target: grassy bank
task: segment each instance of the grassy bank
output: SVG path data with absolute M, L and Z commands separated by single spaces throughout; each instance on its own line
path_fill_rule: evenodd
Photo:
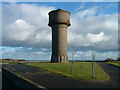
M 18 64 L 20 62 L 9 62 L 9 64 Z
M 120 62 L 108 62 L 106 63 L 110 64 L 120 67 Z
M 25 64 L 28 65 L 32 66 L 37 67 L 48 70 L 48 71 L 60 74 L 66 76 L 70 76 L 68 77 L 76 79 L 91 80 L 107 80 L 108 78 L 108 77 L 104 72 L 100 66 L 96 63 L 95 64 L 95 72 L 96 78 L 92 78 L 92 63 L 90 62 L 84 62 L 82 63 L 83 67 L 81 67 L 81 62 L 74 62 L 72 72 L 71 74 L 71 62 L 69 63 L 56 63 L 42 62 L 35 62 L 31 63 Z

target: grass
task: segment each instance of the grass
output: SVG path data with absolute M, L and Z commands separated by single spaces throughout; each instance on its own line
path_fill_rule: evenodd
M 83 67 L 81 67 L 81 62 L 74 62 L 73 67 L 73 72 L 71 75 L 71 62 L 67 63 L 56 63 L 42 62 L 35 62 L 31 63 L 25 64 L 28 65 L 44 69 L 49 71 L 52 72 L 62 75 L 67 76 L 74 79 L 90 80 L 108 80 L 108 77 L 102 69 L 96 62 L 95 64 L 95 72 L 96 78 L 92 78 L 92 62 L 82 62 Z
M 120 67 L 120 62 L 108 62 L 106 63 L 110 64 Z
M 18 64 L 20 62 L 9 62 L 9 64 Z

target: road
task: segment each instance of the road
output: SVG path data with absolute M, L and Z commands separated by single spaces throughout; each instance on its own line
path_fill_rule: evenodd
M 15 90 L 20 89 L 16 87 L 18 86 L 16 86 L 8 79 L 3 75 L 2 76 L 2 90 L 7 89 L 17 89 Z
M 98 62 L 98 63 L 109 76 L 110 78 L 110 80 L 108 81 L 116 83 L 116 85 L 117 83 L 119 87 L 120 85 L 120 68 L 110 64 L 107 64 L 103 62 Z
M 0 90 L 2 89 L 2 73 L 0 69 Z
M 32 81 L 49 89 L 54 90 L 54 89 L 56 90 L 56 88 L 114 88 L 114 90 L 119 90 L 117 89 L 118 87 L 118 72 L 115 70 L 118 70 L 118 68 L 113 66 L 108 65 L 104 63 L 98 63 L 105 71 L 106 72 L 110 75 L 111 79 L 110 80 L 102 81 L 92 81 L 78 80 L 74 80 L 67 77 L 65 77 L 49 72 L 44 70 L 29 66 L 27 66 L 23 64 L 17 64 L 9 66 L 6 66 L 2 65 L 5 67 L 15 72 L 28 79 Z
M 15 89 L 16 90 L 20 88 L 16 88 L 18 87 L 12 83 L 8 78 L 3 75 L 1 71 L 0 72 L 0 90 L 3 89 L 1 90 L 6 90 L 7 88 L 7 90 L 11 89 Z
M 111 80 L 116 82 L 117 84 L 119 80 L 118 81 L 120 73 L 120 68 L 118 68 L 110 64 L 102 63 L 104 62 L 99 62 L 98 64 L 102 67 L 105 72 L 109 75 Z

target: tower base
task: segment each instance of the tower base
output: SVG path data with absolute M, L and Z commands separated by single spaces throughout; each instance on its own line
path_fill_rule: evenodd
M 68 60 L 68 56 L 56 56 L 52 55 L 51 58 L 51 62 L 63 62 L 68 63 L 69 61 Z

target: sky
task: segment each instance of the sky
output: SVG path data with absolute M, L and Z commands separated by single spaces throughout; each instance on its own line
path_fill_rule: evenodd
M 68 42 L 68 55 L 70 61 L 73 54 L 71 53 L 76 52 L 75 60 L 80 60 L 83 54 L 84 60 L 91 60 L 92 56 L 92 49 L 95 48 L 95 52 L 96 60 L 103 60 L 107 58 L 111 58 L 116 59 L 118 56 L 118 3 L 116 2 L 2 2 L 2 47 L 0 48 L 2 56 L 2 58 L 22 59 L 31 60 L 49 60 L 51 59 L 51 55 L 52 33 L 51 29 L 48 25 L 48 17 L 49 19 L 48 13 L 52 10 L 61 9 L 69 11 L 71 14 L 70 18 L 71 26 L 67 29 L 68 35 L 67 34 Z
M 120 0 L 0 0 L 3 2 L 118 2 Z

